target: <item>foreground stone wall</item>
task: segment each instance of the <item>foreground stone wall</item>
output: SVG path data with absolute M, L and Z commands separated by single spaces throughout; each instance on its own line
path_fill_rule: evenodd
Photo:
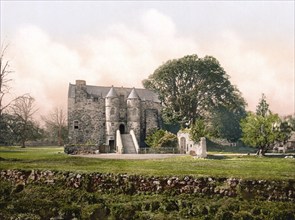
M 22 188 L 29 184 L 52 184 L 74 188 L 83 188 L 90 192 L 98 191 L 107 192 L 132 194 L 145 193 L 164 193 L 181 194 L 181 193 L 211 196 L 230 197 L 239 197 L 245 199 L 254 199 L 274 201 L 288 201 L 295 202 L 295 180 L 246 180 L 234 178 L 213 178 L 209 177 L 195 178 L 191 176 L 179 177 L 175 176 L 169 177 L 163 177 L 147 176 L 120 174 L 105 174 L 99 173 L 83 174 L 67 172 L 43 171 L 34 170 L 30 171 L 14 170 L 2 170 L 0 173 L 0 180 L 9 181 L 20 186 L 18 188 Z

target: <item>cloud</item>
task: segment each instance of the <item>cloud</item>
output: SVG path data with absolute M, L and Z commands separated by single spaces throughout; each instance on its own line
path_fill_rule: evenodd
M 216 38 L 210 42 L 181 35 L 171 18 L 154 9 L 146 11 L 138 21 L 140 25 L 136 28 L 120 23 L 110 25 L 98 35 L 90 35 L 86 33 L 79 39 L 74 42 L 64 42 L 40 28 L 32 25 L 22 27 L 16 34 L 10 47 L 15 80 L 12 86 L 17 94 L 30 93 L 35 97 L 40 110 L 40 114 L 46 114 L 58 105 L 66 108 L 68 83 L 75 83 L 76 78 L 86 80 L 87 84 L 109 86 L 141 87 L 141 81 L 149 76 L 156 68 L 169 59 L 179 58 L 185 55 L 196 53 L 200 56 L 211 55 L 215 56 L 231 77 L 232 82 L 241 90 L 248 103 L 251 110 L 255 109 L 262 92 L 266 94 L 274 111 L 283 114 L 288 114 L 294 112 L 294 93 L 290 90 L 294 89 L 294 76 L 294 69 L 290 61 L 281 57 L 276 61 L 282 65 L 273 63 L 269 52 L 262 49 L 249 48 L 247 43 L 235 31 L 225 31 L 216 34 Z M 290 57 L 290 52 L 285 54 Z
M 227 73 L 231 76 L 231 80 L 233 84 L 237 85 L 239 89 L 248 103 L 248 108 L 254 112 L 262 93 L 266 94 L 267 100 L 270 104 L 270 108 L 273 112 L 285 115 L 286 114 L 293 114 L 295 110 L 294 101 L 295 101 L 294 92 L 294 49 L 293 49 L 286 45 L 277 45 L 279 42 L 269 42 L 272 50 L 258 43 L 254 45 L 242 40 L 242 37 L 231 31 L 223 31 L 220 36 L 219 41 L 215 44 L 211 44 L 210 48 L 210 52 L 216 56 L 224 67 Z

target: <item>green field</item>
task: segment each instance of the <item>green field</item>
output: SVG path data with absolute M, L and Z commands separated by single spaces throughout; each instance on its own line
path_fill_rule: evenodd
M 270 201 L 257 197 L 253 198 L 237 191 L 238 195 L 234 197 L 215 195 L 176 193 L 172 190 L 161 193 L 152 192 L 124 193 L 115 188 L 118 191 L 98 190 L 91 191 L 87 188 L 87 184 L 77 189 L 66 185 L 57 183 L 52 185 L 36 183 L 21 184 L 8 181 L 0 180 L 0 219 L 118 219 L 122 220 L 141 219 L 194 219 L 199 220 L 224 219 L 228 220 L 235 219 L 271 219 L 294 220 L 295 216 L 293 211 L 295 206 L 293 201 Z M 291 183 L 295 178 L 295 159 L 286 159 L 282 157 L 267 157 L 261 158 L 254 156 L 235 156 L 221 155 L 217 156 L 210 153 L 207 159 L 198 159 L 185 155 L 166 159 L 150 160 L 116 160 L 78 157 L 63 154 L 63 148 L 55 147 L 29 147 L 25 148 L 15 147 L 0 147 L 0 170 L 14 169 L 23 170 L 44 170 L 86 173 L 96 172 L 101 173 L 119 173 L 138 174 L 146 176 L 175 176 L 179 177 L 187 175 L 198 177 L 232 177 L 245 179 L 274 180 L 269 188 Z M 221 152 L 217 148 L 214 152 Z
M 183 156 L 164 159 L 151 160 L 118 160 L 108 159 L 86 158 L 70 156 L 63 153 L 63 148 L 57 147 L 29 147 L 25 148 L 15 147 L 0 147 L 0 170 L 11 169 L 15 169 L 30 170 L 34 169 L 77 172 L 88 173 L 92 172 L 111 173 L 126 173 L 131 174 L 169 176 L 174 175 L 180 176 L 189 175 L 196 177 L 204 176 L 225 177 L 233 177 L 246 179 L 295 179 L 295 159 L 288 159 L 281 157 L 267 157 L 261 158 L 254 156 L 229 156 L 225 155 L 215 156 L 209 153 L 208 159 L 194 159 L 193 157 L 185 155 Z

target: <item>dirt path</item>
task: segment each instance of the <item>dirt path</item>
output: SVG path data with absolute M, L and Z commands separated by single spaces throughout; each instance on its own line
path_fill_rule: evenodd
M 165 158 L 176 157 L 185 156 L 185 154 L 120 154 L 111 153 L 107 154 L 95 154 L 79 155 L 75 155 L 75 156 L 92 158 L 109 159 L 132 159 L 136 160 L 153 159 L 161 159 Z
M 72 156 L 83 157 L 91 158 L 108 159 L 127 159 L 136 160 L 155 159 L 161 159 L 175 157 L 187 156 L 187 154 L 124 154 L 108 153 L 103 153 L 101 154 L 89 154 L 81 155 L 83 154 L 78 155 L 74 155 Z M 227 153 L 229 154 L 223 153 L 225 154 L 208 154 L 211 156 L 215 156 L 219 157 L 226 156 L 248 156 L 246 155 L 256 156 L 256 154 L 254 153 L 250 154 L 242 153 Z M 294 154 L 290 154 L 272 153 L 267 153 L 268 156 L 277 156 L 286 155 L 290 156 L 291 155 L 295 156 Z

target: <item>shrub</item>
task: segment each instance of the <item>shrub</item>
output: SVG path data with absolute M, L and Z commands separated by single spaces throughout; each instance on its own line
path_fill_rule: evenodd
M 159 130 L 152 129 L 148 131 L 148 134 L 146 138 L 145 143 L 150 147 L 157 147 L 159 140 L 164 136 L 165 132 L 165 131 L 161 129 Z
M 149 146 L 155 148 L 162 148 L 167 147 L 176 148 L 178 143 L 177 136 L 174 134 L 164 130 L 160 129 L 155 131 L 153 130 L 149 132 L 149 134 L 146 139 L 145 143 Z
M 178 140 L 176 135 L 169 132 L 165 132 L 164 136 L 158 141 L 158 146 L 156 147 L 169 147 L 176 148 L 178 143 Z

